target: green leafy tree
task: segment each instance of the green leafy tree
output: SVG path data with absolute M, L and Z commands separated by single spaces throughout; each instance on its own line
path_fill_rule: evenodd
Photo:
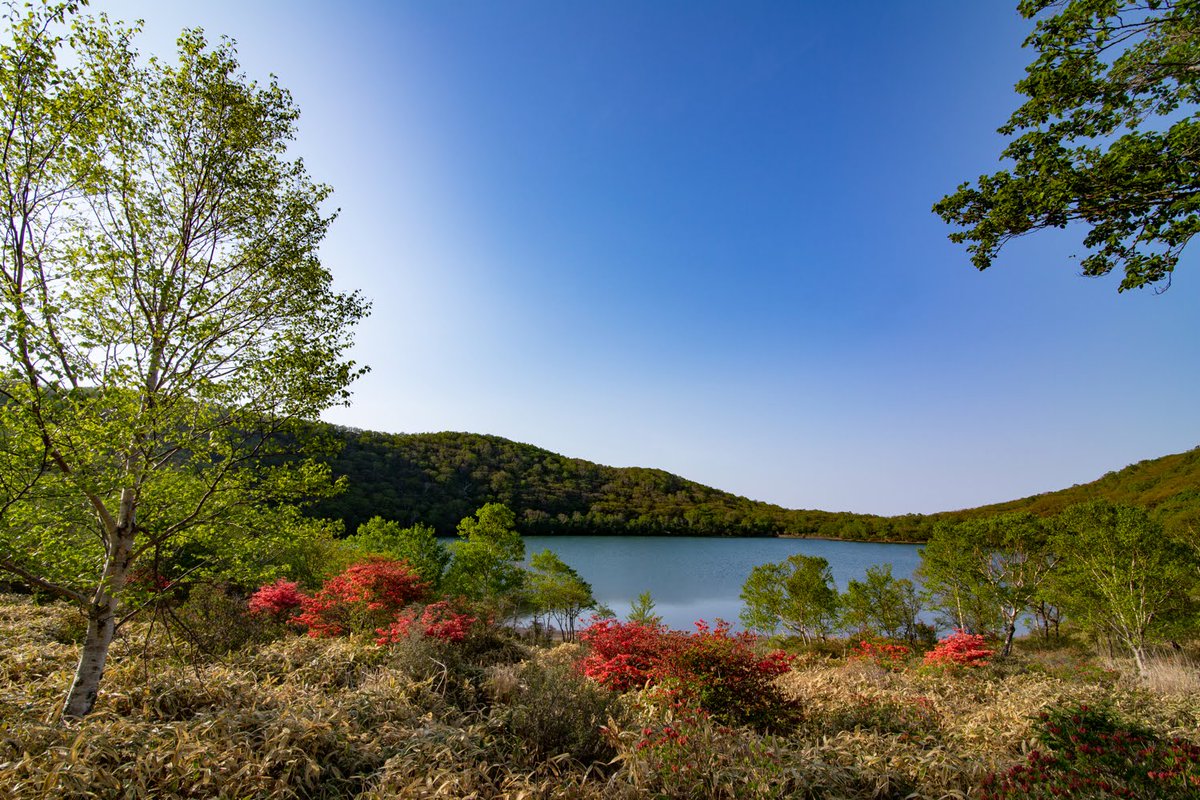
M 1121 290 L 1168 281 L 1186 245 L 1200 229 L 1200 44 L 1200 5 L 1193 0 L 1024 0 L 1017 5 L 1022 15 L 1038 21 L 1025 43 L 1036 55 L 1016 89 L 1026 98 L 999 132 L 1012 139 L 1001 153 L 1009 168 L 964 184 L 933 207 L 944 220 L 961 228 L 949 235 L 954 242 L 967 242 L 973 264 L 981 270 L 990 266 L 1006 241 L 1031 231 L 1080 224 L 1087 229 L 1083 242 L 1090 252 L 1080 261 L 1084 275 L 1105 275 L 1118 266 L 1124 271 Z
M 639 594 L 637 598 L 631 604 L 630 611 L 626 618 L 628 622 L 633 622 L 652 627 L 658 627 L 662 625 L 662 617 L 654 612 L 655 604 L 650 591 L 646 591 Z
M 1004 640 L 1003 655 L 1009 655 L 1019 616 L 1036 608 L 1055 563 L 1042 521 L 1034 515 L 1017 513 L 970 520 L 954 525 L 940 525 L 921 552 L 920 572 L 927 596 L 959 629 L 980 633 L 1002 633 Z
M 440 584 L 444 573 L 450 561 L 450 552 L 438 539 L 432 526 L 418 524 L 403 528 L 399 523 L 376 516 L 359 526 L 355 534 L 344 539 L 344 545 L 364 555 L 377 554 L 405 561 L 435 590 Z
M 1115 640 L 1132 656 L 1140 673 L 1145 675 L 1147 650 L 1152 643 L 1194 633 L 1200 623 L 1200 606 L 1197 602 L 1198 579 L 1194 554 L 1187 545 L 1171 537 L 1142 509 L 1099 501 L 1070 508 L 1057 517 L 1051 545 L 1062 559 L 1052 581 L 1054 593 L 1070 620 L 1095 637 Z
M 827 560 L 819 557 L 796 554 L 781 562 L 762 565 L 753 568 L 742 588 L 741 595 L 744 607 L 739 617 L 748 628 L 770 634 L 776 633 L 780 627 L 800 636 L 807 642 L 817 638 L 825 639 L 836 627 L 839 608 L 839 598 Z
M 842 599 L 842 624 L 844 628 L 862 631 L 871 631 L 892 639 L 903 639 L 911 643 L 916 641 L 919 629 L 918 617 L 921 611 L 921 603 L 912 580 L 893 578 L 891 564 L 869 566 L 863 581 L 851 580 Z
M 536 614 L 549 616 L 554 622 L 563 641 L 574 641 L 577 621 L 581 613 L 596 606 L 591 585 L 582 579 L 574 569 L 561 560 L 557 554 L 547 549 L 532 556 L 528 578 L 529 595 Z
M 279 451 L 279 432 L 348 398 L 347 385 L 361 372 L 345 356 L 355 324 L 368 310 L 358 295 L 336 293 L 316 251 L 332 219 L 319 211 L 330 190 L 310 180 L 301 162 L 287 157 L 298 114 L 289 94 L 276 84 L 253 84 L 240 72 L 232 42 L 211 46 L 198 31 L 185 31 L 178 40 L 178 62 L 139 61 L 131 45 L 134 30 L 77 15 L 74 3 L 10 9 L 0 55 L 0 200 L 4 220 L 0 267 L 0 424 L 5 445 L 0 460 L 0 570 L 78 605 L 88 619 L 82 655 L 62 713 L 80 717 L 92 709 L 131 580 L 169 552 L 220 553 L 222 536 L 255 533 L 289 518 L 264 512 L 329 489 L 328 471 Z
M 459 541 L 451 545 L 452 558 L 442 586 L 447 594 L 456 594 L 481 602 L 495 612 L 512 612 L 519 606 L 525 583 L 525 571 L 522 566 L 525 556 L 524 542 L 515 527 L 515 515 L 506 505 L 490 502 L 478 509 L 474 516 L 463 518 L 458 527 Z

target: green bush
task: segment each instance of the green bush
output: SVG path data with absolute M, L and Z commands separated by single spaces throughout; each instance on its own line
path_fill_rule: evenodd
M 616 754 L 615 747 L 603 730 L 611 720 L 623 720 L 626 713 L 620 697 L 581 675 L 571 665 L 533 659 L 524 663 L 515 671 L 516 690 L 509 693 L 508 702 L 493 709 L 493 717 L 501 721 L 507 731 L 519 741 L 524 751 L 534 763 L 565 754 L 581 764 L 607 764 Z
M 205 654 L 222 655 L 239 650 L 251 644 L 262 644 L 283 635 L 287 630 L 285 626 L 265 617 L 247 613 L 246 600 L 236 588 L 224 583 L 200 583 L 190 587 L 185 600 L 177 607 L 164 606 L 160 611 L 166 623 L 174 628 L 190 643 Z

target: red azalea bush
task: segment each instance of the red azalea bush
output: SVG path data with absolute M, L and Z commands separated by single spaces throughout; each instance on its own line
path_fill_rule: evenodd
M 301 612 L 294 620 L 307 628 L 309 636 L 317 637 L 344 635 L 352 631 L 377 629 L 390 623 L 405 606 L 426 596 L 430 586 L 404 561 L 376 557 L 352 565 L 338 575 L 326 581 L 320 590 L 302 599 Z
M 615 691 L 624 691 L 649 685 L 663 685 L 684 702 L 698 707 L 730 724 L 750 724 L 763 729 L 783 729 L 795 721 L 797 708 L 773 685 L 773 679 L 789 670 L 792 657 L 777 650 L 763 656 L 756 651 L 757 638 L 748 633 L 732 634 L 728 623 L 721 621 L 714 627 L 698 621 L 696 635 L 668 631 L 659 626 L 605 619 L 596 621 L 579 636 L 590 649 L 579 665 L 584 674 Z
M 1026 763 L 984 778 L 982 797 L 986 800 L 1027 800 L 1060 797 L 1115 798 L 1151 798 L 1171 800 L 1200 797 L 1200 745 L 1178 738 L 1164 738 L 1148 730 L 1124 723 L 1106 711 L 1079 704 L 1041 714 L 1039 739 L 1046 751 L 1036 750 L 1027 755 Z
M 636 622 L 623 622 L 608 617 L 608 619 L 594 619 L 591 625 L 579 633 L 579 638 L 589 649 L 579 666 L 583 674 L 612 690 L 623 691 L 641 687 L 651 680 L 653 670 L 660 658 L 677 637 L 662 626 Z
M 757 637 L 749 633 L 731 634 L 729 622 L 719 620 L 713 628 L 703 621 L 695 623 L 698 632 L 690 636 L 681 636 L 675 647 L 664 650 L 654 672 L 660 682 L 679 689 L 683 697 L 692 699 L 716 718 L 729 724 L 747 724 L 762 730 L 783 730 L 798 721 L 798 706 L 788 700 L 774 684 L 774 679 L 790 670 L 793 657 L 777 649 L 762 656 L 757 650 Z
M 898 671 L 902 670 L 911 653 L 910 647 L 879 641 L 862 640 L 850 651 L 849 660 L 870 661 L 889 671 Z
M 938 666 L 963 666 L 968 667 L 985 665 L 995 651 L 987 647 L 983 636 L 959 630 L 938 642 L 936 646 L 924 655 L 924 664 Z
M 281 578 L 271 584 L 267 584 L 261 587 L 252 594 L 248 602 L 248 610 L 253 615 L 261 615 L 271 617 L 277 621 L 285 621 L 302 605 L 304 597 L 296 582 Z
M 375 642 L 381 646 L 396 643 L 409 636 L 415 630 L 425 637 L 450 642 L 462 642 L 479 619 L 454 610 L 445 600 L 426 605 L 419 615 L 416 609 L 411 607 L 402 611 L 389 626 L 377 629 L 378 637 Z

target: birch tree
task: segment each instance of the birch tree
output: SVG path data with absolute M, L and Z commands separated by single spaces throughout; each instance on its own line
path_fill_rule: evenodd
M 1047 547 L 1047 538 L 1042 521 L 1033 515 L 1016 513 L 966 521 L 955 526 L 940 526 L 921 553 L 922 561 L 920 569 L 926 591 L 944 613 L 955 618 L 960 629 L 987 631 L 995 621 L 999 623 L 1004 641 L 1002 656 L 1010 655 L 1018 620 L 1022 614 L 1032 611 L 1057 560 Z
M 1052 543 L 1062 560 L 1054 578 L 1054 589 L 1070 620 L 1095 637 L 1115 640 L 1131 655 L 1140 674 L 1147 675 L 1147 650 L 1154 642 L 1194 632 L 1200 624 L 1200 606 L 1196 599 L 1197 582 L 1196 555 L 1187 545 L 1169 536 L 1144 510 L 1100 501 L 1070 508 L 1056 518 Z
M 337 292 L 316 254 L 333 216 L 320 210 L 331 190 L 310 180 L 302 162 L 287 153 L 299 115 L 290 95 L 273 80 L 260 86 L 241 73 L 232 41 L 209 42 L 198 29 L 182 32 L 175 63 L 140 57 L 132 47 L 137 30 L 81 14 L 77 3 L 11 9 L 0 53 L 0 196 L 4 228 L 0 264 L 0 491 L 0 570 L 79 606 L 88 622 L 80 661 L 62 713 L 80 717 L 93 709 L 115 630 L 122 622 L 134 569 L 190 542 L 211 547 L 264 519 L 261 512 L 310 495 L 329 475 L 308 461 L 279 457 L 277 432 L 348 398 L 348 385 L 362 371 L 346 357 L 354 324 L 369 310 L 358 294 Z

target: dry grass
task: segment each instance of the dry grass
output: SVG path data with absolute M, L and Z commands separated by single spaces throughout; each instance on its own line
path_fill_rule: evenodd
M 697 722 L 692 740 L 671 752 L 638 749 L 645 728 L 676 724 L 669 707 L 646 701 L 627 711 L 570 683 L 574 645 L 538 654 L 525 665 L 513 661 L 522 652 L 503 642 L 482 645 L 468 657 L 438 649 L 438 643 L 382 651 L 366 639 L 315 640 L 292 636 L 212 660 L 179 660 L 161 637 L 151 638 L 151 662 L 143 660 L 144 636 L 128 635 L 116 642 L 97 711 L 82 721 L 61 725 L 54 719 L 77 658 L 78 622 L 70 608 L 32 606 L 26 599 L 0 599 L 0 796 L 21 800 L 60 798 L 508 798 L 973 797 L 984 773 L 1016 763 L 1032 746 L 1032 718 L 1040 710 L 1067 702 L 1107 703 L 1124 716 L 1167 734 L 1196 738 L 1200 725 L 1200 692 L 1185 690 L 1196 677 L 1188 665 L 1166 665 L 1162 683 L 1153 690 L 1098 670 L 1079 670 L 1038 653 L 1003 667 L 958 674 L 910 669 L 895 673 L 836 659 L 813 659 L 780 680 L 782 689 L 804 703 L 804 723 L 787 737 L 765 737 Z M 612 717 L 605 755 L 592 734 L 603 716 Z

